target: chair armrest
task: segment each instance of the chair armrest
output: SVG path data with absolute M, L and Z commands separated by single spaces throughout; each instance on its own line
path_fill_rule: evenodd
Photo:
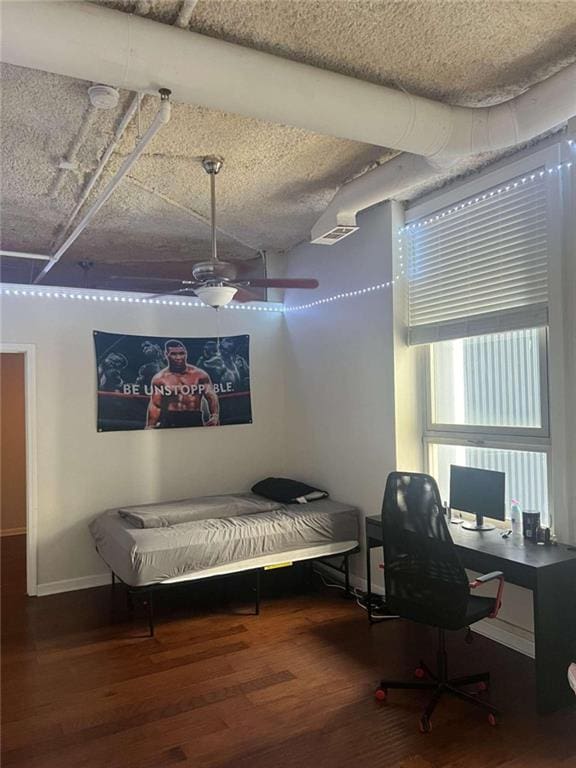
M 480 585 L 488 582 L 495 579 L 503 579 L 503 573 L 499 571 L 495 571 L 487 574 L 482 575 L 476 578 L 470 585 L 473 588 Z
M 503 573 L 499 571 L 495 571 L 480 576 L 469 584 L 470 588 L 474 589 L 493 580 L 498 580 L 499 583 L 493 611 L 490 613 L 489 618 L 496 618 L 502 604 L 502 597 L 504 586 L 504 577 Z

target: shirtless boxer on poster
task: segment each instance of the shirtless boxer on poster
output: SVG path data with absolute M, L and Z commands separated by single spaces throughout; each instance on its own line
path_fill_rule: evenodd
M 148 407 L 146 428 L 184 427 L 201 426 L 219 426 L 219 402 L 208 374 L 200 368 L 187 364 L 187 350 L 182 342 L 172 339 L 165 343 L 165 356 L 169 366 L 160 371 L 152 378 L 151 385 L 153 390 Z M 205 422 L 202 414 L 202 403 L 203 399 L 207 405 L 210 416 Z

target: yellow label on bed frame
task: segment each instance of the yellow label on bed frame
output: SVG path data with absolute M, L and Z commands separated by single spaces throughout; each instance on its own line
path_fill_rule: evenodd
M 264 566 L 264 570 L 269 570 L 290 567 L 293 565 L 293 562 L 283 562 L 285 563 L 271 564 L 273 565 Z

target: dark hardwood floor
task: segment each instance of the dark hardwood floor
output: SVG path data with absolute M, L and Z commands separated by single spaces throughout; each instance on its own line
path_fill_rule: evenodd
M 226 602 L 221 587 L 211 586 L 217 606 L 184 590 L 160 603 L 156 638 L 145 638 L 145 621 L 126 612 L 121 590 L 112 604 L 108 587 L 41 598 L 24 598 L 23 536 L 2 540 L 2 766 L 25 768 L 162 768 L 170 766 L 257 768 L 334 768 L 371 765 L 393 768 L 528 768 L 576 766 L 576 713 L 572 710 L 541 718 L 536 715 L 532 704 L 532 661 L 478 636 L 470 647 L 459 632 L 449 638 L 453 672 L 490 669 L 493 675 L 492 698 L 506 713 L 501 725 L 491 728 L 480 711 L 456 700 L 444 700 L 434 716 L 432 734 L 419 734 L 416 722 L 423 700 L 418 693 L 393 692 L 387 705 L 379 705 L 372 696 L 380 677 L 409 675 L 420 655 L 432 662 L 434 633 L 413 624 L 395 621 L 369 628 L 363 611 L 334 590 L 265 599 L 260 617 L 249 615 L 250 604 Z

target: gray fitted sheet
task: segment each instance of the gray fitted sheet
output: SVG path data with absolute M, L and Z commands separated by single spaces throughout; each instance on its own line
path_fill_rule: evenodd
M 254 513 L 252 504 L 248 506 L 249 513 L 213 519 L 202 519 L 152 528 L 137 527 L 114 510 L 103 513 L 90 524 L 90 530 L 99 553 L 108 565 L 129 586 L 143 586 L 158 583 L 216 567 L 263 556 L 335 542 L 359 541 L 358 512 L 352 506 L 327 499 L 303 505 L 283 505 L 272 511 Z
M 247 492 L 243 494 L 207 496 L 162 503 L 134 506 L 119 509 L 119 514 L 136 527 L 145 528 L 151 528 L 164 527 L 196 520 L 228 517 L 272 511 L 283 508 L 282 504 L 252 493 Z

